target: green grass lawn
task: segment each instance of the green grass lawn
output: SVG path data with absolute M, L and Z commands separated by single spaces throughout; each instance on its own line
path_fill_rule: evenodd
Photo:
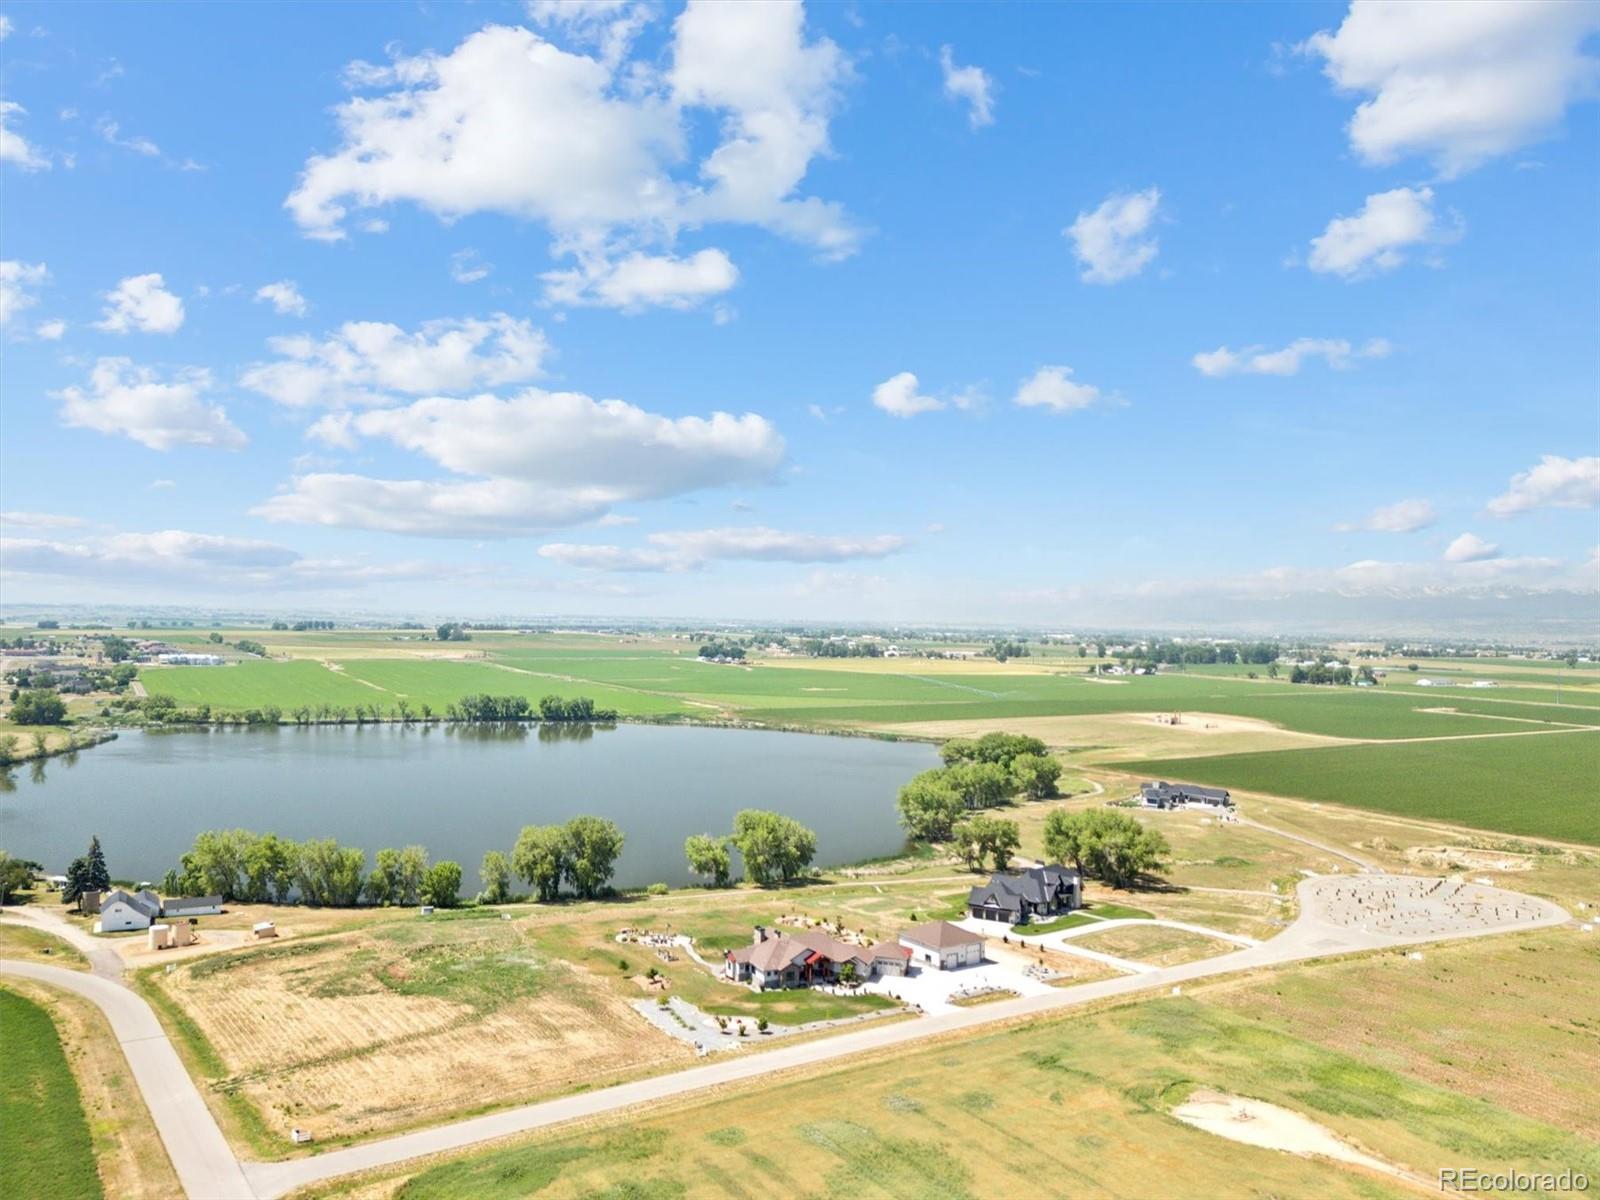
M 6 1078 L 0 1093 L 0 1155 L 7 1196 L 47 1198 L 51 1200 L 98 1200 L 104 1193 L 97 1172 L 89 1126 L 77 1087 L 52 1020 L 43 1008 L 18 994 L 0 988 L 0 1034 Z
M 1152 776 L 1353 806 L 1393 814 L 1446 821 L 1505 833 L 1549 837 L 1600 846 L 1600 806 L 1595 799 L 1595 780 L 1600 777 L 1600 734 L 1582 733 L 1386 745 L 1372 744 L 1142 762 L 1137 767 Z

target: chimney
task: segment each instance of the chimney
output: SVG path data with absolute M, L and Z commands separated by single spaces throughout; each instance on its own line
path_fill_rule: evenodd
M 766 940 L 767 934 L 765 927 L 756 924 L 753 928 L 753 944 L 760 944 Z

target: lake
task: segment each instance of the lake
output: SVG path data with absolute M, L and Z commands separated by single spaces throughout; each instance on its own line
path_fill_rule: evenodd
M 378 848 L 422 844 L 435 860 L 459 861 L 466 894 L 478 891 L 480 858 L 491 848 L 509 852 L 521 828 L 590 813 L 616 821 L 626 838 L 614 881 L 617 886 L 690 883 L 682 843 L 691 832 L 727 833 L 739 808 L 767 808 L 792 816 L 818 833 L 818 866 L 893 854 L 905 844 L 895 811 L 896 792 L 911 776 L 940 762 L 929 744 L 792 733 L 628 724 L 617 726 L 351 726 L 122 733 L 115 742 L 10 770 L 9 790 L 0 797 L 0 847 L 60 873 L 98 834 L 115 878 L 158 881 L 205 828 L 241 828 L 293 838 L 332 837 L 373 854 Z

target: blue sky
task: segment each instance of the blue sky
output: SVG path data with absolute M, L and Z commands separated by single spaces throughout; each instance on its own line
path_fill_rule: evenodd
M 233 603 L 288 610 L 616 614 L 1102 625 L 1438 623 L 1593 615 L 1596 584 L 1597 426 L 1597 4 L 1182 6 L 589 5 L 3 5 L 3 360 L 6 601 Z

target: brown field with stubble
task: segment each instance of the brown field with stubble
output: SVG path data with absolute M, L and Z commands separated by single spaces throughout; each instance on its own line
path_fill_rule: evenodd
M 320 1140 L 356 1136 L 440 1120 L 462 1112 L 554 1094 L 581 1085 L 602 1085 L 641 1068 L 693 1057 L 687 1047 L 651 1028 L 619 997 L 580 968 L 534 952 L 509 922 L 480 919 L 401 922 L 239 954 L 211 956 L 184 965 L 158 982 L 197 1024 L 229 1073 L 220 1088 L 243 1096 L 257 1109 L 270 1134 L 287 1137 L 291 1127 L 309 1128 Z

